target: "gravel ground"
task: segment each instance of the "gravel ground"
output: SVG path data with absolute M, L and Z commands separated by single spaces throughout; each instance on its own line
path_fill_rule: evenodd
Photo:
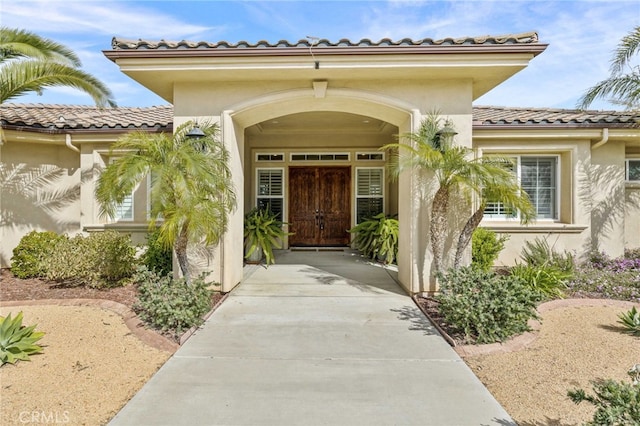
M 640 338 L 623 333 L 617 323 L 617 315 L 629 309 L 613 306 L 581 306 L 556 309 L 542 313 L 542 324 L 537 338 L 526 349 L 510 353 L 465 357 L 465 361 L 520 426 L 562 426 L 577 425 L 592 419 L 594 409 L 592 405 L 585 403 L 576 405 L 567 398 L 567 390 L 580 387 L 591 393 L 591 381 L 610 378 L 615 380 L 629 382 L 627 371 L 635 364 L 640 362 Z
M 143 385 L 169 357 L 172 353 L 159 350 L 145 344 L 133 335 L 120 316 L 110 311 L 92 307 L 47 305 L 37 306 L 1 307 L 0 312 L 4 317 L 10 311 L 14 317 L 20 311 L 24 312 L 23 325 L 38 324 L 36 330 L 47 333 L 40 342 L 44 347 L 44 353 L 31 356 L 30 362 L 18 362 L 15 366 L 7 364 L 0 369 L 0 424 L 61 423 L 72 425 L 98 425 L 107 423 L 117 412 Z
M 131 306 L 137 296 L 133 288 L 124 288 L 105 291 L 60 288 L 37 280 L 16 280 L 6 271 L 2 271 L 0 286 L 2 300 L 25 300 L 24 305 L 16 307 L 0 307 L 0 315 L 24 311 L 24 325 L 38 324 L 37 330 L 47 332 L 41 342 L 45 347 L 44 354 L 33 355 L 31 362 L 19 362 L 16 366 L 6 365 L 0 368 L 0 424 L 51 423 L 98 425 L 107 423 L 172 354 L 149 346 L 133 335 L 120 316 L 110 311 L 94 307 L 45 305 L 29 307 L 30 299 L 91 298 L 109 299 Z M 567 390 L 579 387 L 590 390 L 590 381 L 609 378 L 627 381 L 626 371 L 634 364 L 640 363 L 640 339 L 623 333 L 617 323 L 617 314 L 629 310 L 629 306 L 569 306 L 542 312 L 542 326 L 534 341 L 524 349 L 509 353 L 499 353 L 464 357 L 466 362 L 513 418 L 522 426 L 565 426 L 581 424 L 591 418 L 594 409 L 589 405 L 575 405 L 566 396 Z

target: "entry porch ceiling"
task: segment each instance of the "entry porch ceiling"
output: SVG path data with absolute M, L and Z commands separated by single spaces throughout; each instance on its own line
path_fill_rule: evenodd
M 306 112 L 286 115 L 262 122 L 247 128 L 246 132 L 253 135 L 304 134 L 363 134 L 394 135 L 398 133 L 398 128 L 384 121 L 361 115 L 349 113 L 323 111 L 321 112 Z
M 279 57 L 205 57 L 181 56 L 163 57 L 159 55 L 144 57 L 129 55 L 127 51 L 122 52 L 110 51 L 105 53 L 120 67 L 121 71 L 172 104 L 174 84 L 185 82 L 207 85 L 212 83 L 245 81 L 249 82 L 329 80 L 329 87 L 341 85 L 340 81 L 382 81 L 386 80 L 411 81 L 471 81 L 473 85 L 472 94 L 474 100 L 486 93 L 527 66 L 535 54 L 531 52 L 489 53 L 458 53 L 423 55 L 379 55 L 325 56 L 313 58 L 309 55 L 300 57 L 283 56 Z

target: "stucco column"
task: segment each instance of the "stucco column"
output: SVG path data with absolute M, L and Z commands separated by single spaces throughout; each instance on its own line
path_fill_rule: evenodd
M 244 171 L 242 162 L 244 149 L 244 129 L 240 127 L 236 128 L 231 116 L 231 111 L 223 111 L 221 118 L 221 136 L 223 144 L 230 154 L 230 162 L 229 166 L 232 173 L 232 178 L 237 201 L 237 207 L 229 216 L 228 230 L 223 239 L 220 252 L 222 271 L 221 275 L 222 291 L 227 292 L 231 290 L 241 281 L 243 273 L 243 258 L 244 212 L 243 208 L 244 192 Z
M 625 148 L 623 144 L 609 143 L 592 150 L 590 171 L 592 194 L 591 217 L 591 248 L 605 253 L 613 258 L 622 256 L 624 252 L 624 244 L 620 244 L 625 240 L 624 230 L 625 208 L 625 178 L 624 174 Z

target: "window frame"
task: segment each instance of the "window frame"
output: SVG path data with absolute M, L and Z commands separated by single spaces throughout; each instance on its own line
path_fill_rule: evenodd
M 286 223 L 286 181 L 285 183 L 286 176 L 284 167 L 257 167 L 255 170 L 255 188 L 254 207 L 258 208 L 260 199 L 280 199 L 282 202 L 282 210 L 281 214 L 283 216 L 278 219 L 281 221 Z M 279 171 L 281 175 L 282 183 L 282 191 L 281 195 L 273 196 L 275 195 L 260 195 L 259 191 L 260 185 L 260 173 L 263 171 Z
M 361 223 L 358 219 L 358 199 L 381 199 L 382 203 L 382 213 L 386 213 L 386 183 L 385 166 L 364 166 L 362 167 L 355 167 L 355 177 L 354 196 L 355 200 L 354 205 L 354 220 L 355 224 Z M 376 196 L 368 195 L 358 195 L 359 181 L 360 177 L 359 172 L 362 170 L 380 170 L 381 174 L 381 194 Z
M 635 180 L 631 180 L 629 179 L 630 171 L 630 162 L 637 162 L 639 167 L 640 165 L 640 157 L 627 157 L 625 160 L 625 182 L 634 183 L 640 183 L 640 179 Z
M 131 218 L 123 217 L 119 217 L 118 213 L 120 212 L 124 202 L 117 205 L 116 208 L 116 216 L 109 218 L 111 222 L 133 222 L 135 219 L 135 193 L 139 187 L 137 185 L 131 192 L 128 196 L 131 201 L 131 205 L 130 209 L 131 213 Z M 109 165 L 113 164 L 117 159 L 122 158 L 118 156 L 109 157 Z
M 501 154 L 497 152 L 493 152 L 487 156 L 494 155 L 498 155 L 509 158 L 513 158 L 515 162 L 514 170 L 516 174 L 518 184 L 522 187 L 522 158 L 531 158 L 544 159 L 542 158 L 554 159 L 555 163 L 553 174 L 554 188 L 555 196 L 552 200 L 552 217 L 539 218 L 536 213 L 535 220 L 541 222 L 559 222 L 561 213 L 560 211 L 561 189 L 561 168 L 562 160 L 560 154 L 542 153 L 525 153 L 521 154 L 515 153 L 509 153 Z M 512 217 L 505 214 L 488 215 L 485 213 L 483 219 L 490 221 L 520 221 L 520 212 L 515 213 Z M 535 203 L 534 206 L 537 210 Z

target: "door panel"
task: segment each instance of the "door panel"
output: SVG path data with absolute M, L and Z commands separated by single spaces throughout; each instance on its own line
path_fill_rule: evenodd
M 350 239 L 347 231 L 350 226 L 350 177 L 351 171 L 350 167 L 290 167 L 289 172 L 289 202 L 290 210 L 289 214 L 290 232 L 296 233 L 288 238 L 291 246 L 337 246 L 348 245 Z

